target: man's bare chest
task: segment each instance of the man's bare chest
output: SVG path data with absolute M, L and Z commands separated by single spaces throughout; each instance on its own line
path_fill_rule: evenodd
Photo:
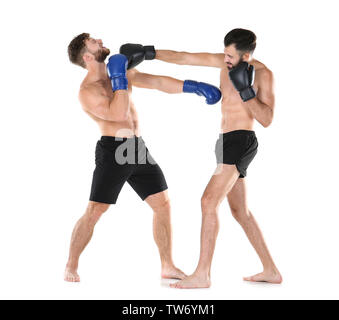
M 242 102 L 239 92 L 235 89 L 230 79 L 229 80 L 228 70 L 224 69 L 223 69 L 220 74 L 220 89 L 222 93 L 222 100 L 223 104 L 226 103 L 231 105 L 236 104 L 241 104 Z M 255 81 L 253 86 L 256 92 L 258 89 Z

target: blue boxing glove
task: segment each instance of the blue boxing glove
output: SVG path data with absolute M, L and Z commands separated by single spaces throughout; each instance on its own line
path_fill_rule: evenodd
M 115 54 L 117 55 L 112 55 L 109 59 L 107 65 L 107 69 L 109 77 L 111 80 L 112 87 L 113 91 L 120 90 L 127 90 L 128 88 L 128 81 L 126 76 L 126 72 L 128 64 L 128 60 L 126 56 L 121 54 Z
M 195 93 L 200 96 L 204 96 L 206 99 L 206 103 L 211 105 L 212 104 L 216 104 L 221 98 L 221 91 L 216 87 L 212 85 L 206 83 L 194 81 L 192 80 L 185 80 L 184 83 L 183 88 L 183 92 L 191 93 Z

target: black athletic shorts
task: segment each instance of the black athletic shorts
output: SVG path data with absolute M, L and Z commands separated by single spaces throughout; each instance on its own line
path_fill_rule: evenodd
M 141 137 L 123 138 L 118 138 L 110 136 L 102 136 L 96 145 L 95 158 L 96 167 L 94 171 L 90 196 L 90 200 L 93 201 L 111 204 L 115 204 L 122 188 L 126 181 L 127 181 L 140 197 L 144 201 L 148 196 L 168 189 L 165 178 L 159 165 L 155 163 L 146 146 L 144 141 Z
M 220 136 L 216 143 L 215 150 L 217 161 L 217 163 L 231 164 L 235 164 L 239 172 L 239 177 L 244 178 L 247 173 L 247 169 L 249 165 L 256 155 L 258 146 L 258 142 L 254 131 L 246 130 L 238 130 L 218 135 Z

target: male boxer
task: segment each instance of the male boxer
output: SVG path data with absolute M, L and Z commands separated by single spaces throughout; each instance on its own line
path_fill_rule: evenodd
M 159 250 L 162 268 L 161 273 L 163 278 L 183 279 L 186 275 L 174 266 L 172 255 L 170 212 L 170 203 L 167 191 L 167 184 L 161 169 L 149 153 L 142 138 L 140 137 L 138 119 L 135 107 L 131 99 L 132 86 L 159 90 L 169 93 L 189 92 L 205 96 L 207 104 L 214 104 L 220 100 L 221 94 L 219 89 L 208 84 L 189 80 L 184 82 L 170 77 L 152 75 L 138 72 L 134 67 L 145 59 L 154 58 L 155 52 L 154 47 L 146 47 L 141 54 L 138 46 L 128 46 L 129 51 L 126 55 L 118 54 L 110 57 L 107 66 L 104 62 L 110 51 L 100 39 L 93 38 L 87 33 L 83 33 L 74 38 L 68 46 L 69 59 L 73 63 L 87 69 L 88 73 L 80 86 L 79 97 L 83 110 L 98 124 L 102 135 L 96 146 L 96 167 L 94 171 L 90 199 L 85 213 L 77 223 L 72 234 L 69 256 L 64 276 L 65 281 L 76 282 L 81 281 L 77 272 L 79 258 L 92 236 L 95 225 L 103 213 L 109 208 L 110 204 L 115 204 L 124 183 L 128 182 L 137 193 L 154 210 L 154 238 Z
M 200 258 L 197 268 L 194 274 L 170 286 L 177 288 L 205 288 L 210 287 L 210 269 L 219 227 L 218 216 L 218 210 L 222 201 L 227 197 L 232 214 L 242 227 L 251 243 L 259 256 L 263 265 L 263 272 L 253 276 L 244 278 L 244 280 L 258 282 L 281 283 L 282 278 L 272 259 L 261 232 L 252 214 L 247 205 L 246 186 L 245 178 L 247 169 L 257 152 L 258 143 L 253 127 L 255 119 L 264 127 L 268 127 L 272 122 L 274 110 L 273 74 L 264 64 L 252 58 L 256 45 L 256 37 L 254 33 L 248 30 L 240 29 L 234 29 L 227 34 L 224 39 L 224 54 L 178 52 L 167 50 L 156 50 L 155 58 L 167 62 L 182 65 L 207 66 L 220 68 L 220 86 L 222 94 L 222 118 L 221 133 L 216 145 L 217 169 L 208 184 L 201 199 L 202 215 L 201 247 Z

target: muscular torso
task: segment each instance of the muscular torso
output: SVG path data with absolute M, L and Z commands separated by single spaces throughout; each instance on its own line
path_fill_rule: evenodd
M 220 88 L 223 96 L 222 101 L 222 105 L 221 112 L 222 110 L 221 132 L 224 133 L 236 130 L 253 130 L 254 119 L 249 110 L 245 105 L 240 96 L 229 79 L 227 66 L 221 70 L 220 77 Z M 255 79 L 253 87 L 257 93 L 258 90 L 257 80 L 260 75 L 260 70 L 266 67 L 261 63 L 255 60 L 250 63 L 254 65 L 256 72 Z
M 119 122 L 104 120 L 97 117 L 89 112 L 85 111 L 98 125 L 103 136 L 107 136 L 126 137 L 139 136 L 139 129 L 138 116 L 133 102 L 131 98 L 132 92 L 132 87 L 129 80 L 129 85 L 128 89 L 130 106 L 128 116 L 126 121 L 119 121 Z M 94 82 L 87 82 L 86 78 L 81 85 L 81 87 L 90 86 L 94 86 L 101 94 L 110 98 L 111 100 L 113 97 L 113 92 L 109 77 L 105 80 L 102 80 Z M 129 78 L 129 72 L 127 72 L 127 78 Z

